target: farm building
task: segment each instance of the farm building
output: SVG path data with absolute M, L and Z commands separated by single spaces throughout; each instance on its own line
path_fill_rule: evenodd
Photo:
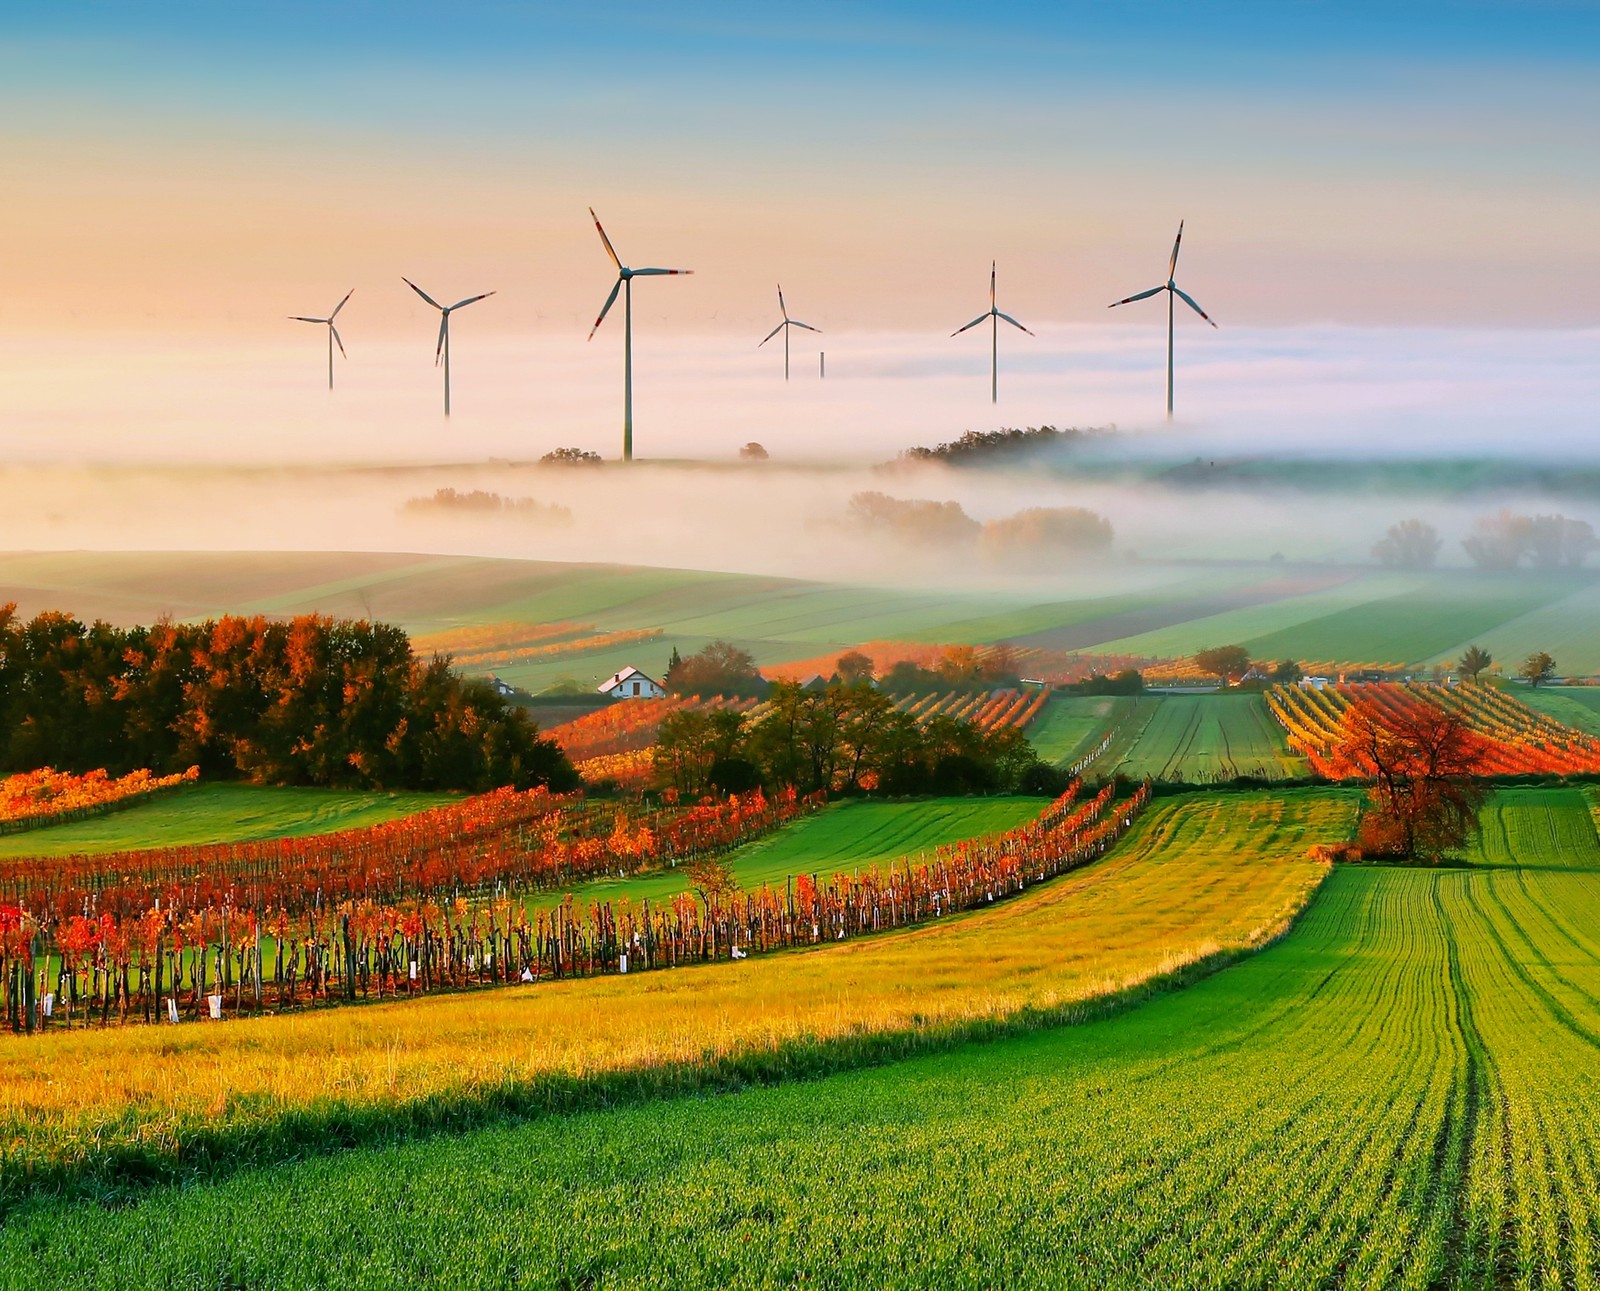
M 517 688 L 506 682 L 494 674 L 490 674 L 488 681 L 497 694 L 503 697 L 511 697 L 517 693 Z
M 663 698 L 666 693 L 664 687 L 632 666 L 619 671 L 596 688 L 599 693 L 614 699 L 643 698 Z
M 1326 676 L 1308 675 L 1301 678 L 1299 684 L 1304 688 L 1322 690 L 1333 683 Z

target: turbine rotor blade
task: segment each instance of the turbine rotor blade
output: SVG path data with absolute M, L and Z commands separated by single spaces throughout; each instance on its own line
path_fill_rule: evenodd
M 1215 328 L 1217 325 L 1192 297 L 1174 285 L 1172 290 L 1201 317 Z
M 451 312 L 491 296 L 496 293 L 492 291 L 490 292 L 482 293 L 459 301 L 448 307 Z
M 436 366 L 440 361 L 447 336 L 448 322 L 448 311 L 442 311 L 441 325 L 436 346 Z
M 776 326 L 762 341 L 758 343 L 758 348 L 765 345 L 767 342 L 777 335 L 788 325 L 786 321 Z
M 1116 307 L 1153 296 L 1169 289 L 1163 285 L 1131 296 L 1112 303 L 1108 308 Z
M 622 279 L 619 277 L 606 300 L 589 335 L 590 341 L 619 295 L 622 285 Z
M 347 354 L 343 345 L 341 337 L 336 328 L 330 319 L 329 326 L 332 336 L 340 351 L 341 355 L 347 358 Z
M 986 312 L 955 331 L 951 335 L 956 336 L 980 323 L 991 316 L 991 312 Z
M 623 267 L 592 206 L 589 211 L 608 255 L 613 260 L 614 264 L 620 271 Z
M 305 321 L 309 323 L 329 324 L 332 320 L 328 318 L 316 318 L 305 316 L 288 316 L 293 321 Z
M 992 261 L 991 268 L 991 283 L 990 287 L 991 305 L 991 309 L 995 308 L 997 303 L 996 298 L 996 282 L 997 266 L 995 261 Z
M 402 280 L 415 292 L 430 305 L 437 309 L 444 309 L 441 305 L 419 287 L 408 279 L 402 276 Z
M 632 276 L 690 275 L 694 274 L 694 270 L 686 270 L 663 268 L 643 268 L 631 270 Z
M 1180 219 L 1180 226 L 1174 244 L 1169 263 L 1169 281 L 1175 276 L 1175 269 L 1178 261 L 1184 222 Z
M 353 294 L 354 288 L 352 288 L 333 310 L 329 318 L 330 324 Z
M 996 311 L 997 317 L 1009 323 L 1020 330 L 1031 336 L 1034 335 L 1031 331 L 1015 319 L 1004 312 Z
M 780 283 L 778 287 L 777 292 L 780 305 L 780 311 L 787 322 L 788 316 Z
M 794 319 L 786 319 L 786 325 L 797 327 L 820 334 L 822 329 L 817 328 L 813 326 Z

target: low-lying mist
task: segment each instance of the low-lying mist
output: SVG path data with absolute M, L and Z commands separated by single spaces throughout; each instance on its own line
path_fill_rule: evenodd
M 0 550 L 394 551 L 691 568 L 855 582 L 887 581 L 933 588 L 1036 587 L 1041 598 L 1131 588 L 1149 566 L 1194 561 L 1372 563 L 1372 547 L 1396 521 L 1418 517 L 1439 529 L 1442 565 L 1469 564 L 1461 545 L 1476 519 L 1505 505 L 1530 514 L 1561 513 L 1600 526 L 1600 498 L 1549 497 L 1534 490 L 1442 496 L 1438 491 L 1303 490 L 1273 483 L 1188 485 L 1182 479 L 1074 475 L 1037 469 L 955 470 L 938 465 L 806 466 L 772 462 L 727 464 L 641 463 L 568 468 L 508 464 L 366 467 L 120 467 L 14 466 L 1 472 Z M 1077 508 L 1094 514 L 1075 523 L 1095 536 L 1085 546 L 1024 550 L 1037 531 L 1046 543 L 1061 527 L 994 524 L 1035 508 Z M 864 507 L 856 498 L 869 492 L 891 500 L 953 503 L 936 514 L 957 517 L 949 533 L 883 519 L 885 503 Z M 433 504 L 440 489 L 494 500 L 470 506 Z M 1110 522 L 1110 543 L 1092 517 Z

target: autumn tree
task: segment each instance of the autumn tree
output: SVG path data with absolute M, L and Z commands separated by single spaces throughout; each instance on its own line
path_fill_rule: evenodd
M 741 459 L 749 461 L 767 461 L 770 453 L 758 442 L 752 441 L 743 445 L 739 450 L 739 455 Z
M 1466 843 L 1476 832 L 1479 813 L 1488 791 L 1475 776 L 1479 761 L 1467 724 L 1459 714 L 1436 704 L 1418 703 L 1398 712 L 1385 709 L 1369 700 L 1357 700 L 1344 712 L 1336 754 L 1348 772 L 1370 779 L 1369 807 L 1362 820 L 1359 843 L 1366 854 L 1412 857 L 1432 864 Z
M 753 656 L 745 649 L 725 640 L 717 640 L 709 643 L 699 651 L 680 658 L 676 666 L 670 669 L 668 682 L 670 690 L 680 695 L 746 695 L 761 692 L 766 685 L 758 670 Z
M 1226 686 L 1242 678 L 1250 670 L 1251 662 L 1247 649 L 1240 645 L 1226 645 L 1200 650 L 1193 658 L 1194 665 L 1203 674 L 1217 677 Z
M 700 897 L 706 908 L 708 915 L 736 891 L 737 885 L 731 868 L 723 858 L 716 856 L 702 856 L 689 861 L 682 869 L 689 887 Z
M 1481 673 L 1493 663 L 1492 654 L 1475 644 L 1465 650 L 1458 663 L 1458 669 L 1465 676 L 1476 681 Z
M 874 679 L 874 661 L 862 652 L 851 650 L 841 655 L 835 665 L 835 672 L 842 685 L 854 685 L 869 683 Z
M 1549 653 L 1541 651 L 1529 654 L 1518 669 L 1518 675 L 1529 682 L 1534 689 L 1543 682 L 1549 682 L 1556 674 L 1556 661 Z
M 1384 536 L 1372 549 L 1373 556 L 1384 566 L 1399 568 L 1419 568 L 1432 567 L 1443 544 L 1436 529 L 1422 520 L 1413 518 L 1391 525 Z
M 1093 511 L 1079 507 L 1036 507 L 985 523 L 980 538 L 981 551 L 991 560 L 1033 562 L 1059 560 L 1066 557 L 1105 552 L 1111 545 L 1115 535 L 1111 522 Z
M 1496 514 L 1477 519 L 1469 536 L 1463 542 L 1463 548 L 1476 566 L 1487 570 L 1507 570 L 1515 568 L 1528 552 L 1533 532 L 1533 524 L 1530 518 L 1503 508 Z

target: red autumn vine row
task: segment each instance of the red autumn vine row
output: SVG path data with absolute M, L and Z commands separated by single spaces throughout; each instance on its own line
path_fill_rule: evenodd
M 205 908 L 182 916 L 151 907 L 135 917 L 72 916 L 55 927 L 55 957 L 47 961 L 38 952 L 38 925 L 17 908 L 0 906 L 0 964 L 12 1026 L 71 1025 L 74 1018 L 167 1020 L 294 1007 L 308 1003 L 422 993 L 430 990 L 662 968 L 839 940 L 935 919 L 1001 900 L 1099 857 L 1127 829 L 1149 798 L 1148 784 L 1118 804 L 1111 785 L 1081 804 L 1077 782 L 1035 820 L 1003 834 L 939 848 L 933 856 L 826 878 L 802 874 L 783 886 L 698 899 L 687 892 L 663 904 L 597 901 L 580 911 L 573 899 L 534 913 L 505 893 L 486 900 L 422 898 L 391 903 L 363 899 L 312 908 L 295 917 L 283 909 Z

